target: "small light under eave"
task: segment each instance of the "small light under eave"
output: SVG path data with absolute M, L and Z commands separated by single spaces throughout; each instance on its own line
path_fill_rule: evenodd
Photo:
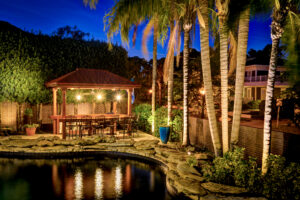
M 102 99 L 102 95 L 100 94 L 97 95 L 97 100 L 101 100 Z
M 149 91 L 150 95 L 152 93 L 152 89 L 150 89 Z
M 76 98 L 78 101 L 81 100 L 81 95 L 77 95 Z

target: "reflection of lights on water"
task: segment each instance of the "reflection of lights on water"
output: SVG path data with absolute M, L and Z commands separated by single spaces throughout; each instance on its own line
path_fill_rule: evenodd
M 149 188 L 151 192 L 153 192 L 155 187 L 155 174 L 153 170 L 151 170 L 150 173 L 150 188 Z
M 98 200 L 102 200 L 103 198 L 103 177 L 102 170 L 99 168 L 96 169 L 95 178 L 95 199 Z
M 83 189 L 82 174 L 81 170 L 78 168 L 75 173 L 75 189 L 74 187 L 75 193 L 75 199 L 77 200 L 82 199 L 83 195 L 82 194 Z
M 122 174 L 121 167 L 120 165 L 116 167 L 115 176 L 115 187 L 116 199 L 119 199 L 122 195 Z

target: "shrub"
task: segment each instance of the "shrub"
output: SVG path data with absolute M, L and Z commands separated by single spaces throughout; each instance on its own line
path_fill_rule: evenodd
M 280 156 L 270 154 L 268 161 L 268 170 L 265 176 L 264 175 L 263 193 L 267 198 L 272 199 L 300 199 L 300 165 L 295 163 L 286 163 L 285 158 Z
M 203 175 L 211 181 L 230 185 L 234 185 L 246 188 L 253 192 L 258 192 L 256 191 L 262 187 L 259 187 L 261 180 L 260 174 L 261 174 L 260 170 L 257 167 L 256 162 L 254 158 L 252 158 L 248 161 L 244 159 L 244 148 L 237 148 L 233 151 L 227 152 L 223 157 L 219 157 L 215 158 L 212 165 L 205 165 L 202 169 Z
M 180 137 L 182 133 L 182 127 L 183 123 L 182 119 L 183 115 L 181 110 L 172 110 L 173 117 L 173 121 L 171 125 L 170 137 L 170 141 L 180 141 Z M 158 137 L 159 137 L 159 127 L 166 126 L 167 126 L 167 120 L 168 116 L 167 115 L 167 108 L 163 107 L 159 107 L 161 108 L 156 109 L 155 116 L 156 123 L 155 124 L 155 136 Z M 151 116 L 148 121 L 150 125 L 153 119 Z
M 248 103 L 248 107 L 251 109 L 258 109 L 261 102 L 261 100 L 254 100 L 249 102 Z
M 198 166 L 198 160 L 193 156 L 189 156 L 186 161 L 189 166 L 192 167 Z
M 135 105 L 134 112 L 137 118 L 137 122 L 138 128 L 139 129 L 146 132 L 151 133 L 151 123 L 148 122 L 148 118 L 149 119 L 151 115 L 151 111 L 152 109 L 150 104 L 140 104 L 136 106 Z
M 265 196 L 269 199 L 300 199 L 300 164 L 292 163 L 286 163 L 285 158 L 277 155 L 270 155 L 268 161 L 268 172 L 262 177 L 260 168 L 257 167 L 256 160 L 250 157 L 248 161 L 244 159 L 244 149 L 237 148 L 232 152 L 228 152 L 222 157 L 216 157 L 211 165 L 206 165 L 202 166 L 202 174 L 209 180 L 215 182 L 247 188 L 250 192 Z

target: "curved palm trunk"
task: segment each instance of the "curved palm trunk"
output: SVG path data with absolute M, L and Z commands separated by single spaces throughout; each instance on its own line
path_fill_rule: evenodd
M 220 62 L 221 82 L 221 105 L 222 117 L 221 115 L 222 121 L 222 138 L 223 150 L 223 154 L 227 152 L 229 148 L 228 124 L 228 45 L 227 41 L 228 37 L 227 28 L 225 24 L 220 24 Z
M 275 75 L 277 64 L 277 58 L 279 42 L 279 39 L 276 39 L 272 41 L 272 47 L 270 61 L 268 74 L 268 78 L 266 92 L 265 108 L 264 117 L 264 132 L 263 145 L 262 166 L 262 172 L 263 174 L 267 172 L 267 160 L 269 155 L 270 147 L 271 132 L 272 124 L 271 118 L 272 108 L 272 102 L 274 91 Z
M 238 41 L 237 52 L 237 64 L 236 75 L 235 92 L 234 105 L 233 118 L 231 136 L 231 148 L 233 148 L 238 142 L 239 135 L 240 121 L 242 109 L 243 94 L 244 82 L 245 70 L 246 58 L 247 50 L 247 46 L 249 27 L 250 11 L 250 7 L 241 13 L 241 15 L 239 21 Z
M 155 20 L 154 24 L 153 41 L 153 66 L 152 75 L 152 114 L 153 118 L 152 125 L 152 134 L 154 134 L 155 128 L 155 107 L 156 99 L 155 97 L 156 93 L 156 89 L 155 84 L 156 86 L 157 69 L 157 38 L 158 34 L 157 29 L 157 23 Z
M 208 12 L 208 1 L 206 0 L 202 0 L 201 3 L 201 13 L 203 17 L 205 24 L 206 29 L 201 26 L 200 27 L 200 36 L 201 40 L 200 41 L 201 51 L 202 73 L 203 75 L 204 87 L 206 95 L 205 94 L 207 108 L 207 112 L 209 121 L 209 125 L 213 144 L 216 157 L 221 155 L 221 144 L 220 142 L 218 130 L 216 117 L 213 98 L 213 92 L 211 76 L 210 57 L 209 49 L 209 45 Z
M 268 77 L 266 92 L 265 110 L 264 115 L 264 135 L 263 144 L 262 167 L 262 174 L 265 174 L 267 171 L 267 163 L 269 155 L 272 126 L 271 120 L 272 108 L 272 101 L 274 93 L 275 76 L 276 72 L 277 64 L 277 59 L 279 43 L 281 37 L 284 31 L 284 27 L 287 16 L 291 6 L 291 2 L 284 0 L 279 0 L 279 7 L 275 6 L 273 10 L 271 29 L 272 47 L 269 66 Z
M 183 60 L 183 116 L 183 138 L 182 145 L 186 146 L 189 145 L 188 126 L 188 74 L 189 54 L 189 36 L 192 25 L 190 24 L 184 24 L 184 41 Z
M 170 61 L 169 71 L 168 78 L 168 96 L 167 105 L 168 115 L 167 124 L 170 125 L 171 125 L 172 119 L 172 110 L 173 92 L 173 87 L 174 69 L 174 58 L 173 55 Z M 174 28 L 174 24 L 171 23 L 170 29 L 170 33 L 172 33 Z M 172 47 L 170 48 L 175 48 L 173 47 Z

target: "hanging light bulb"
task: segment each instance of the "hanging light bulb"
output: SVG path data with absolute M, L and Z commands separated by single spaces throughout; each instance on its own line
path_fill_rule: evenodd
M 116 97 L 116 98 L 119 102 L 121 99 L 121 95 L 118 94 Z
M 77 95 L 76 98 L 78 101 L 81 100 L 81 95 Z
M 102 95 L 100 94 L 98 94 L 97 97 L 98 100 L 101 100 L 102 99 Z

